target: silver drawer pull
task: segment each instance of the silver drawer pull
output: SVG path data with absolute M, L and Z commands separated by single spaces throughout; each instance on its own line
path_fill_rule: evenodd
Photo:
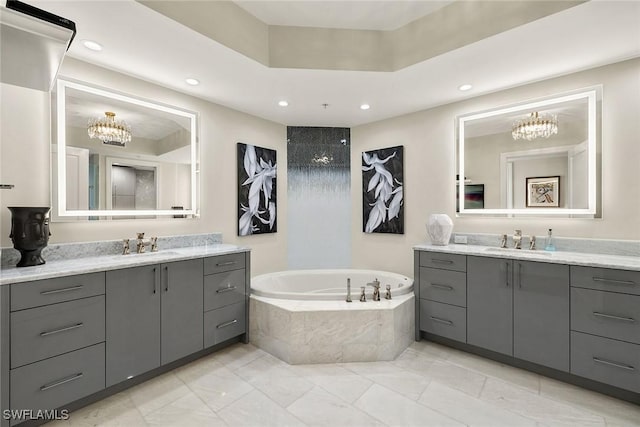
M 78 290 L 83 288 L 83 285 L 77 285 L 79 286 L 67 287 L 69 288 L 58 289 L 46 291 L 41 292 L 41 295 L 47 295 L 60 293 Z
M 430 260 L 434 263 L 447 264 L 453 264 L 453 261 L 451 260 L 446 260 L 433 258 Z
M 41 386 L 39 390 L 44 391 L 64 384 L 81 378 L 83 377 L 83 373 L 78 373 L 73 375 L 54 382 Z
M 453 322 L 448 320 L 439 318 L 437 317 L 429 316 L 430 318 L 431 319 L 436 322 L 445 324 L 451 326 L 453 326 Z
M 453 287 L 448 285 L 444 285 L 433 283 L 432 282 L 431 286 L 439 289 L 443 289 L 446 290 L 451 291 L 454 289 Z
M 54 330 L 50 331 L 46 331 L 39 334 L 43 337 L 71 330 L 79 328 L 83 326 L 83 323 L 79 323 L 74 325 L 73 325 Z
M 235 318 L 234 320 L 217 325 L 216 328 L 219 329 L 230 326 L 238 322 L 237 318 L 236 320 Z
M 218 267 L 221 267 L 228 266 L 236 264 L 236 262 L 234 261 L 229 261 L 231 262 L 216 263 L 217 268 Z
M 236 286 L 232 286 L 228 285 L 227 287 L 217 289 L 216 292 L 217 293 L 223 293 L 235 290 L 238 288 Z
M 627 285 L 632 286 L 636 284 L 634 281 L 619 280 L 613 279 L 609 279 L 598 277 L 592 277 L 592 280 L 598 282 L 606 282 L 614 284 L 623 285 Z
M 599 363 L 610 366 L 616 367 L 627 370 L 635 371 L 635 367 L 629 365 L 618 363 L 611 361 L 603 359 L 597 357 L 593 357 L 593 361 Z
M 634 318 L 623 317 L 602 313 L 596 312 L 592 312 L 594 316 L 606 318 L 611 319 L 624 321 L 632 323 L 636 322 Z

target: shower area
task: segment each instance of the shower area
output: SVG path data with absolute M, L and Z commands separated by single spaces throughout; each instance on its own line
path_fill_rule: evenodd
M 350 128 L 301 127 L 287 127 L 288 220 L 288 269 L 338 268 L 347 268 L 351 266 L 351 211 L 350 188 Z

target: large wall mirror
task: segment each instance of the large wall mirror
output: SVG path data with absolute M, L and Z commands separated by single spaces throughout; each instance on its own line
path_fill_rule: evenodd
M 56 120 L 56 137 L 52 144 L 52 179 L 53 219 L 123 219 L 163 217 L 178 218 L 194 217 L 198 214 L 197 193 L 198 182 L 197 115 L 192 112 L 59 78 L 52 96 Z
M 596 87 L 539 100 L 461 116 L 457 120 L 458 148 L 458 174 L 456 186 L 457 208 L 459 215 L 495 215 L 558 216 L 595 217 L 598 212 L 597 178 L 600 172 L 597 135 L 601 87 Z

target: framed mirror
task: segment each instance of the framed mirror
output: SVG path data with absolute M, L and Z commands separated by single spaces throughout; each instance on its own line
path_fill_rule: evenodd
M 55 92 L 52 96 L 55 111 L 56 137 L 52 145 L 52 181 L 53 219 L 124 219 L 166 217 L 177 218 L 198 216 L 197 186 L 198 182 L 197 113 L 64 79 L 58 79 Z
M 598 103 L 601 98 L 601 87 L 596 87 L 543 99 L 460 116 L 457 118 L 458 154 L 456 189 L 457 211 L 459 215 L 530 216 L 595 216 L 597 212 L 597 179 L 599 168 L 597 160 L 598 143 L 597 138 Z

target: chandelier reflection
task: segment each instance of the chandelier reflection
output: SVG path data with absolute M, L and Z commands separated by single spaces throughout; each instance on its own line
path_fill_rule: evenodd
M 88 125 L 88 134 L 90 138 L 100 139 L 104 144 L 115 145 L 124 147 L 126 143 L 131 141 L 131 128 L 124 120 L 115 120 L 115 113 L 111 112 L 105 112 L 105 117 L 101 117 L 89 120 Z
M 558 133 L 558 127 L 557 116 L 553 114 L 541 114 L 537 112 L 532 112 L 528 118 L 518 120 L 513 123 L 512 136 L 514 140 L 525 139 L 523 140 L 531 141 L 537 138 L 547 138 Z

